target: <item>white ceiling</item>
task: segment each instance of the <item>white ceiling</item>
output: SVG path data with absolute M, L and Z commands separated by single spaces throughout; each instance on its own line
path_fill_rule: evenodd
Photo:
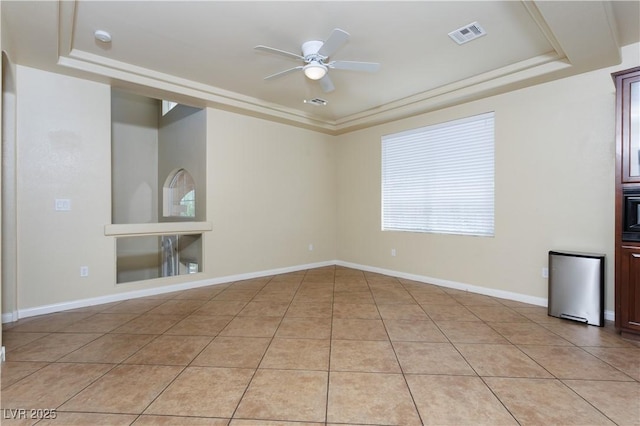
M 519 1 L 352 1 L 300 1 L 294 2 L 254 1 L 44 1 L 2 1 L 3 48 L 14 63 L 78 75 L 194 105 L 212 105 L 336 134 L 556 78 L 620 63 L 620 47 L 640 41 L 640 2 L 560 1 L 523 2 Z M 337 90 L 323 94 L 318 82 L 308 81 L 300 71 L 267 81 L 263 77 L 300 64 L 294 60 L 253 50 L 261 44 L 298 54 L 303 41 L 325 39 L 335 27 L 351 33 L 351 40 L 329 59 L 380 62 L 381 70 L 374 74 L 337 70 L 328 72 Z M 446 34 L 476 20 L 488 34 L 460 47 Z M 93 38 L 97 29 L 108 31 L 114 40 L 106 45 Z M 318 97 L 327 100 L 327 106 L 305 105 L 304 100 Z

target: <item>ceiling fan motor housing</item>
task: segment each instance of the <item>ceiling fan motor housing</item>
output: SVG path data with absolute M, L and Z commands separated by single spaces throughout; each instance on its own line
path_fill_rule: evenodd
M 318 54 L 318 52 L 325 42 L 315 40 L 313 41 L 308 41 L 302 44 L 302 56 L 304 57 L 304 61 L 308 63 L 314 61 L 321 62 L 328 58 Z

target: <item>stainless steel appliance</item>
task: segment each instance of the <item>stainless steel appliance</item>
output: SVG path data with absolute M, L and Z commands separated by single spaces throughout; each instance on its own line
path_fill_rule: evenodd
M 604 270 L 605 256 L 601 254 L 549 251 L 549 286 L 548 315 L 598 326 L 604 326 Z

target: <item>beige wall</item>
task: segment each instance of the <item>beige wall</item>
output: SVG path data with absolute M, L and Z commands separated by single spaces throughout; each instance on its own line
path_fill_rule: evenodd
M 213 224 L 213 231 L 206 233 L 204 242 L 205 272 L 194 276 L 173 277 L 115 286 L 115 264 L 114 237 L 104 236 L 104 227 L 111 222 L 111 148 L 110 89 L 107 85 L 19 66 L 16 75 L 18 99 L 17 118 L 17 153 L 18 310 L 27 315 L 42 313 L 56 306 L 69 307 L 71 301 L 112 296 L 119 293 L 160 287 L 195 279 L 201 282 L 221 277 L 330 261 L 335 258 L 335 167 L 334 144 L 330 136 L 279 124 L 207 108 L 207 221 Z M 54 211 L 55 198 L 71 199 L 71 212 Z M 79 277 L 80 266 L 89 266 L 89 277 Z M 308 251 L 308 244 L 314 244 L 314 251 Z
M 214 230 L 206 236 L 205 256 L 209 265 L 221 275 L 236 274 L 334 260 L 336 255 L 335 164 L 335 144 L 330 136 L 284 125 L 218 110 L 209 109 L 207 128 L 208 145 L 207 150 L 208 184 L 207 212 Z M 313 251 L 308 250 L 309 244 L 313 244 Z
M 625 63 L 617 67 L 584 74 L 340 136 L 337 141 L 338 177 L 338 227 L 337 258 L 344 261 L 441 280 L 523 295 L 535 302 L 547 298 L 547 280 L 542 278 L 541 269 L 547 265 L 548 250 L 566 250 L 604 253 L 607 257 L 605 308 L 613 311 L 614 221 L 614 171 L 615 149 L 614 120 L 614 89 L 610 72 L 639 65 L 638 44 L 624 49 Z M 495 238 L 381 231 L 380 179 L 381 175 L 380 139 L 382 135 L 482 113 L 495 110 L 496 123 L 495 168 Z M 396 249 L 396 257 L 389 255 L 392 248 Z
M 614 89 L 609 73 L 615 69 L 605 69 L 337 137 L 210 108 L 206 109 L 207 132 L 206 219 L 214 228 L 204 236 L 204 273 L 196 275 L 200 281 L 337 260 L 527 296 L 535 300 L 547 299 L 547 281 L 540 276 L 550 249 L 601 252 L 607 254 L 607 309 L 613 309 Z M 19 66 L 16 70 L 17 116 L 17 278 L 18 309 L 32 314 L 45 307 L 136 290 L 188 282 L 192 277 L 181 277 L 115 286 L 114 239 L 104 235 L 104 226 L 111 221 L 111 159 L 110 86 Z M 492 110 L 496 112 L 496 237 L 490 238 L 387 232 L 380 232 L 380 137 L 386 134 Z M 617 70 L 639 65 L 638 44 L 625 49 L 625 62 Z M 71 212 L 54 212 L 55 198 L 71 199 Z M 89 265 L 90 277 L 80 278 L 79 267 Z M 397 256 L 390 257 L 391 248 L 397 249 Z

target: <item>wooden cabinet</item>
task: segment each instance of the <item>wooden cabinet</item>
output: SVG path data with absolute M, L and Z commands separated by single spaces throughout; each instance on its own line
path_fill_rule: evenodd
M 617 252 L 616 256 L 618 260 L 619 274 L 615 282 L 623 285 L 616 286 L 616 304 L 615 308 L 616 316 L 616 328 L 623 332 L 631 332 L 640 333 L 640 247 L 621 247 Z
M 640 336 L 640 67 L 612 74 L 616 87 L 616 174 L 615 265 L 615 326 L 623 334 L 632 333 Z

